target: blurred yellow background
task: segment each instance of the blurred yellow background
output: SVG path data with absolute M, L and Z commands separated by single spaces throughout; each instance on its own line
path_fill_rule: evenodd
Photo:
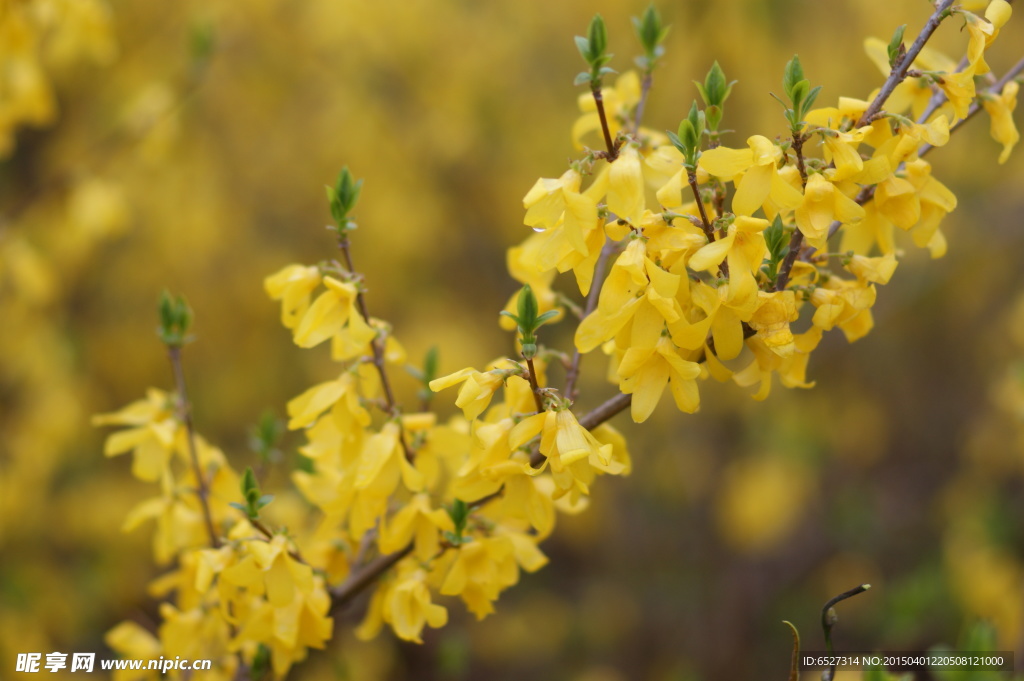
M 584 67 L 572 40 L 598 11 L 607 22 L 614 69 L 625 71 L 639 50 L 629 19 L 645 10 L 640 2 L 266 0 L 158 3 L 91 0 L 0 1 L 0 64 L 6 62 L 0 144 L 0 677 L 9 678 L 17 652 L 94 651 L 108 657 L 101 635 L 122 618 L 153 624 L 157 607 L 145 587 L 154 576 L 145 529 L 122 535 L 123 514 L 149 492 L 129 479 L 126 460 L 107 461 L 88 417 L 137 399 L 147 386 L 171 387 L 168 364 L 155 334 L 157 296 L 163 287 L 185 294 L 195 309 L 197 341 L 185 354 L 197 426 L 241 468 L 253 459 L 246 431 L 259 417 L 333 372 L 326 352 L 299 352 L 262 289 L 262 278 L 288 263 L 334 258 L 323 188 L 344 164 L 365 181 L 353 239 L 356 267 L 366 273 L 371 314 L 390 320 L 414 360 L 437 344 L 442 374 L 510 352 L 512 338 L 497 327 L 497 313 L 518 286 L 504 270 L 505 249 L 524 238 L 521 198 L 538 176 L 557 177 L 574 152 L 568 134 L 577 113 L 573 76 Z M 929 160 L 961 202 L 946 224 L 950 253 L 939 262 L 911 251 L 892 283 L 880 290 L 876 332 L 853 345 L 828 337 L 810 364 L 811 392 L 776 392 L 757 404 L 733 386 L 707 385 L 701 414 L 687 416 L 665 407 L 643 428 L 618 417 L 636 459 L 633 477 L 598 484 L 590 511 L 565 520 L 545 548 L 553 561 L 503 597 L 496 614 L 479 625 L 453 607 L 453 622 L 418 646 L 383 638 L 367 645 L 350 636 L 361 605 L 338 621 L 336 644 L 293 672 L 294 679 L 566 679 L 594 681 L 785 677 L 791 636 L 780 620 L 794 621 L 810 649 L 820 649 L 819 608 L 830 596 L 866 581 L 873 591 L 840 606 L 837 644 L 852 649 L 918 650 L 956 639 L 972 617 L 989 618 L 1000 631 L 1000 647 L 1024 654 L 1024 303 L 1021 149 L 1003 167 L 981 116 Z M 650 127 L 675 129 L 714 59 L 738 82 L 726 109 L 727 145 L 739 146 L 749 134 L 781 135 L 785 123 L 768 91 L 779 91 L 784 63 L 797 52 L 823 106 L 842 95 L 865 98 L 883 79 L 861 48 L 869 34 L 887 39 L 900 23 L 914 37 L 930 9 L 919 0 L 723 0 L 659 5 L 672 29 L 645 116 Z M 988 61 L 998 75 L 1022 55 L 1024 16 L 1006 26 Z M 587 359 L 582 411 L 611 395 L 600 359 Z M 264 488 L 285 485 L 296 438 Z M 952 20 L 939 31 L 938 46 L 961 46 L 965 40 Z M 569 330 L 554 327 L 553 339 L 568 348 Z M 416 387 L 410 379 L 398 392 L 410 404 Z

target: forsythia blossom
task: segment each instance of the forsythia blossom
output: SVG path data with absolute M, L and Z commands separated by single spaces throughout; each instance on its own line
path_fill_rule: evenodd
M 283 512 L 281 530 L 265 522 L 260 509 L 270 503 L 250 470 L 237 474 L 222 453 L 193 432 L 182 397 L 157 392 L 95 423 L 125 426 L 107 439 L 107 456 L 133 452 L 132 474 L 160 490 L 129 513 L 127 530 L 154 519 L 154 554 L 173 571 L 155 582 L 154 592 L 170 594 L 157 635 L 125 622 L 107 634 L 111 647 L 131 656 L 176 655 L 219 660 L 216 678 L 233 678 L 240 665 L 264 665 L 280 678 L 312 648 L 324 648 L 334 630 L 333 612 L 364 587 L 374 590 L 357 635 L 369 639 L 387 625 L 402 639 L 421 643 L 425 629 L 445 626 L 455 597 L 480 619 L 490 613 L 503 591 L 548 561 L 538 544 L 554 530 L 558 512 L 579 512 L 604 476 L 629 475 L 633 462 L 623 437 L 605 421 L 628 405 L 634 422 L 649 420 L 667 391 L 680 412 L 697 412 L 702 381 L 733 382 L 761 401 L 774 385 L 809 388 L 810 357 L 825 333 L 837 328 L 852 342 L 871 331 L 876 297 L 896 273 L 905 246 L 922 247 L 938 258 L 947 248 L 939 223 L 956 207 L 956 196 L 934 176 L 925 151 L 946 143 L 953 127 L 979 105 L 989 112 L 1002 163 L 1020 138 L 1012 120 L 1018 88 L 1013 81 L 996 91 L 977 92 L 975 76 L 987 73 L 986 52 L 1011 14 L 1006 0 L 992 0 L 983 17 L 958 8 L 967 26 L 964 67 L 935 52 L 921 51 L 910 78 L 898 84 L 885 110 L 852 96 L 813 110 L 798 59 L 786 67 L 788 137 L 755 134 L 731 147 L 718 130 L 728 86 L 711 78 L 700 90 L 706 110 L 693 106 L 676 133 L 666 136 L 641 127 L 638 118 L 647 89 L 632 71 L 605 88 L 601 31 L 577 41 L 592 70 L 581 75 L 592 89 L 580 99 L 583 115 L 572 128 L 573 143 L 603 142 L 605 146 L 536 181 L 523 197 L 524 224 L 533 230 L 507 254 L 510 274 L 524 286 L 499 317 L 519 350 L 482 368 L 466 367 L 438 376 L 436 357 L 411 368 L 389 324 L 369 316 L 362 276 L 351 269 L 349 215 L 362 187 L 345 169 L 327 193 L 345 264 L 288 265 L 263 282 L 295 344 L 310 349 L 329 340 L 338 373 L 290 400 L 287 428 L 303 432 L 302 463 L 290 475 L 305 504 L 317 509 L 315 522 Z M 588 414 L 576 408 L 579 361 L 596 350 L 610 358 L 607 375 L 621 393 Z M 421 380 L 419 411 L 404 410 L 390 383 L 400 368 Z M 571 354 L 549 348 L 546 325 L 577 318 Z M 437 393 L 457 387 L 454 415 L 442 420 L 431 410 Z M 869 40 L 868 53 L 889 74 L 898 49 Z M 558 274 L 572 270 L 583 303 L 555 290 Z

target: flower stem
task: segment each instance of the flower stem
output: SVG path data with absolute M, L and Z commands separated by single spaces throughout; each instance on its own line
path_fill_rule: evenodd
M 804 235 L 799 227 L 795 227 L 788 247 L 788 251 L 777 276 L 775 290 L 780 291 L 784 290 L 789 280 L 790 273 L 803 246 Z M 803 190 L 806 190 L 807 176 L 803 153 L 803 145 L 807 138 L 798 131 L 794 131 L 792 137 L 792 147 L 796 156 L 797 164 L 801 179 Z
M 700 195 L 696 177 L 696 171 L 687 169 L 687 178 L 699 210 L 700 215 L 702 222 L 701 226 L 710 244 L 715 241 L 713 229 L 707 215 L 705 207 Z
M 202 508 L 204 519 L 211 546 L 219 549 L 220 542 L 216 532 L 208 500 L 209 494 L 209 488 L 199 460 L 195 440 L 195 432 L 191 412 L 191 405 L 188 399 L 185 379 L 181 357 L 181 347 L 177 345 L 169 345 L 167 349 L 175 381 L 177 394 L 176 407 L 178 420 L 185 425 L 189 452 L 194 474 L 197 481 L 197 488 L 196 492 Z
M 948 10 L 952 5 L 954 0 L 941 0 L 921 31 L 911 46 L 891 71 L 889 75 L 878 94 L 865 111 L 854 127 L 860 127 L 869 123 L 881 111 L 882 107 L 894 90 L 907 76 L 907 72 L 915 59 L 935 31 L 948 14 Z
M 608 260 L 616 247 L 616 242 L 607 238 L 596 263 L 591 286 L 580 321 L 590 315 L 596 308 Z M 578 392 L 577 384 L 582 353 L 577 349 L 574 353 L 566 375 L 566 382 L 564 394 L 570 401 L 574 401 Z
M 536 371 L 532 357 L 526 359 L 529 372 L 529 379 L 537 411 L 537 413 L 542 413 L 544 410 L 543 399 L 542 401 L 541 390 L 536 377 Z
M 1022 58 L 1005 73 L 999 80 L 986 90 L 987 93 L 999 93 L 1005 85 L 1024 72 L 1024 58 Z M 980 112 L 983 106 L 976 101 L 969 108 L 967 116 L 959 121 L 950 128 L 950 134 L 956 131 L 967 121 Z M 874 197 L 875 185 L 863 187 L 853 200 L 859 205 L 864 205 Z M 918 158 L 923 157 L 935 148 L 932 144 L 925 143 L 918 150 Z M 842 226 L 841 222 L 836 220 L 829 226 L 828 238 L 832 237 Z
M 379 556 L 365 565 L 355 570 L 337 587 L 331 590 L 332 599 L 331 612 L 343 608 L 388 570 L 413 551 L 413 545 L 411 544 L 403 549 L 393 553 Z
M 592 94 L 599 116 L 607 149 L 607 159 L 610 163 L 618 157 L 618 149 L 614 144 L 611 136 L 604 105 L 603 97 L 599 83 L 591 87 Z
M 400 417 L 400 410 L 394 396 L 385 366 L 384 345 L 383 336 L 379 333 L 370 341 L 373 354 L 373 363 L 378 373 L 384 394 L 386 410 L 390 416 L 398 421 L 400 442 L 406 459 L 411 462 L 414 454 L 408 444 Z M 346 232 L 339 235 L 339 246 L 345 260 L 345 264 L 350 274 L 355 275 L 349 240 Z M 357 293 L 357 307 L 367 324 L 371 323 L 367 308 L 364 294 L 360 287 Z
M 636 107 L 633 124 L 633 130 L 634 134 L 638 134 L 643 116 L 648 95 L 653 83 L 653 70 L 649 68 L 645 70 L 641 86 L 641 91 L 640 98 Z

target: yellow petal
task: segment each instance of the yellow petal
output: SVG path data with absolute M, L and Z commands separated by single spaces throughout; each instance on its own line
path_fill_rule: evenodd
M 731 179 L 750 168 L 753 164 L 753 153 L 751 149 L 734 149 L 720 146 L 703 152 L 697 164 L 711 175 L 725 179 Z

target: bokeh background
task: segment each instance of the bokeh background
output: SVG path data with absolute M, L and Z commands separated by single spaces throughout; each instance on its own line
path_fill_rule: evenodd
M 371 314 L 390 320 L 414 360 L 437 344 L 443 373 L 494 359 L 512 347 L 496 316 L 518 285 L 504 271 L 504 249 L 525 237 L 521 199 L 538 176 L 556 177 L 573 154 L 568 132 L 577 114 L 573 77 L 583 67 L 572 40 L 599 10 L 608 22 L 614 69 L 626 70 L 638 49 L 629 20 L 646 5 L 623 1 L 289 0 L 142 2 L 125 0 L 0 1 L 0 678 L 11 678 L 17 652 L 108 652 L 102 633 L 126 617 L 152 627 L 157 610 L 145 587 L 154 576 L 147 529 L 121 534 L 123 515 L 150 491 L 129 477 L 127 460 L 105 460 L 89 415 L 119 408 L 151 386 L 171 387 L 167 362 L 155 334 L 155 301 L 163 287 L 185 294 L 195 309 L 198 341 L 185 352 L 197 425 L 240 468 L 253 460 L 247 431 L 267 408 L 282 414 L 285 401 L 334 372 L 326 352 L 296 349 L 262 290 L 262 277 L 291 262 L 311 263 L 334 257 L 323 188 L 344 164 L 365 180 L 354 241 L 356 265 L 367 274 Z M 291 673 L 294 679 L 568 679 L 586 681 L 784 678 L 789 670 L 789 619 L 801 629 L 807 649 L 822 649 L 819 608 L 830 596 L 867 581 L 874 589 L 841 606 L 836 642 L 847 649 L 921 650 L 957 640 L 979 618 L 997 627 L 1000 648 L 1024 655 L 1024 469 L 1024 153 L 996 167 L 999 149 L 979 116 L 930 159 L 961 202 L 945 224 L 950 251 L 942 261 L 908 250 L 893 282 L 880 291 L 875 332 L 853 345 L 829 336 L 811 360 L 812 391 L 776 392 L 758 404 L 734 386 L 706 385 L 701 413 L 687 417 L 665 406 L 642 428 L 618 417 L 635 457 L 633 477 L 600 483 L 588 513 L 565 519 L 544 548 L 552 563 L 502 596 L 497 614 L 479 624 L 451 602 L 452 623 L 416 647 L 385 635 L 368 644 L 351 637 L 361 604 L 339 620 L 334 645 Z M 785 124 L 768 90 L 779 90 L 784 63 L 797 52 L 824 105 L 842 95 L 865 97 L 882 79 L 860 47 L 865 36 L 888 38 L 899 23 L 915 36 L 930 8 L 921 0 L 722 0 L 658 4 L 672 31 L 645 117 L 651 128 L 674 128 L 696 94 L 692 83 L 717 59 L 737 85 L 726 109 L 733 147 L 752 134 L 781 135 Z M 1024 17 L 1014 17 L 988 60 L 998 74 L 1021 57 Z M 611 395 L 602 358 L 585 361 L 583 411 Z M 264 487 L 283 493 L 299 439 L 291 437 Z M 967 40 L 950 21 L 936 41 L 952 49 Z M 411 402 L 412 380 L 398 389 Z M 552 338 L 567 347 L 568 329 Z

